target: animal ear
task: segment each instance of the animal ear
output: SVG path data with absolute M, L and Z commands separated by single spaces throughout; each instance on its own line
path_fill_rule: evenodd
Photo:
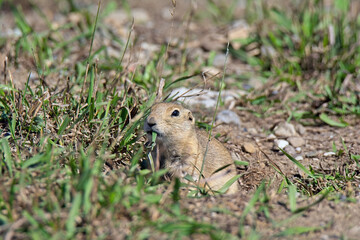
M 189 110 L 188 115 L 188 119 L 192 122 L 193 122 L 194 124 L 195 120 L 191 112 Z

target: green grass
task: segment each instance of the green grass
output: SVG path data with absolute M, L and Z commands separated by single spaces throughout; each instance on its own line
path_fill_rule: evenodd
M 259 29 L 247 39 L 243 40 L 244 44 L 240 49 L 230 49 L 233 56 L 253 65 L 261 68 L 261 73 L 266 77 L 277 80 L 273 84 L 287 83 L 286 91 L 292 91 L 300 93 L 295 102 L 308 102 L 310 95 L 312 102 L 317 101 L 328 106 L 322 111 L 315 113 L 314 109 L 296 110 L 289 115 L 297 120 L 309 118 L 318 119 L 329 125 L 341 127 L 346 126 L 347 122 L 341 121 L 341 116 L 354 114 L 358 116 L 360 111 L 358 93 L 352 91 L 346 80 L 356 77 L 358 73 L 359 58 L 357 42 L 358 38 L 356 33 L 360 30 L 359 18 L 355 16 L 350 16 L 350 1 L 335 0 L 331 8 L 326 8 L 323 1 L 316 1 L 309 0 L 296 3 L 287 3 L 286 9 L 281 9 L 276 5 L 258 4 L 263 1 L 250 1 L 247 10 L 249 21 L 258 24 Z M 254 99 L 249 99 L 250 104 L 258 104 L 260 100 L 263 107 L 262 114 L 266 113 L 269 108 L 277 101 L 281 101 L 283 95 L 279 92 L 278 97 L 274 96 L 269 100 L 269 95 L 260 95 Z M 250 44 L 255 45 L 260 49 L 271 49 L 271 54 L 262 53 L 251 57 L 247 54 L 247 48 Z M 333 120 L 327 117 L 327 113 L 340 117 L 340 121 Z M 291 109 L 293 99 L 289 99 L 285 103 Z
M 128 72 L 123 61 L 125 53 L 131 50 L 131 25 L 127 39 L 118 39 L 102 21 L 101 11 L 95 17 L 85 9 L 77 9 L 73 1 L 68 1 L 69 9 L 63 14 L 78 13 L 81 19 L 79 23 L 68 21 L 61 26 L 54 26 L 37 5 L 31 3 L 31 8 L 47 23 L 47 29 L 37 33 L 26 19 L 26 10 L 9 2 L 0 0 L 0 7 L 5 3 L 10 4 L 13 19 L 22 35 L 16 39 L 0 37 L 0 50 L 5 49 L 6 43 L 12 43 L 10 65 L 19 67 L 21 58 L 32 63 L 23 88 L 17 90 L 11 77 L 5 70 L 4 81 L 0 86 L 0 236 L 17 235 L 24 238 L 39 239 L 72 239 L 81 238 L 92 239 L 112 237 L 144 239 L 155 236 L 173 239 L 205 235 L 213 239 L 262 239 L 259 226 L 248 224 L 246 219 L 261 215 L 272 223 L 276 233 L 273 237 L 292 236 L 318 231 L 320 227 L 284 227 L 270 218 L 272 208 L 267 191 L 271 180 L 264 180 L 257 188 L 240 214 L 233 213 L 227 209 L 217 210 L 239 219 L 238 233 L 232 235 L 215 224 L 193 218 L 187 214 L 189 210 L 179 202 L 185 197 L 181 192 L 181 185 L 178 180 L 173 184 L 160 180 L 166 171 L 153 172 L 139 167 L 146 154 L 143 144 L 142 123 L 155 99 L 155 95 L 160 77 L 157 70 L 161 64 L 174 71 L 166 78 L 165 91 L 200 73 L 199 69 L 172 80 L 177 68 L 165 62 L 166 46 L 156 53 L 147 65 Z M 297 92 L 295 96 L 287 100 L 278 112 L 272 112 L 273 107 L 282 104 L 281 94 L 272 98 L 263 92 L 253 92 L 253 97 L 245 98 L 243 104 L 250 104 L 252 112 L 259 117 L 286 113 L 288 120 L 304 121 L 309 118 L 334 127 L 345 127 L 349 124 L 342 118 L 349 115 L 360 116 L 359 93 L 348 91 L 345 80 L 349 75 L 354 79 L 359 72 L 359 50 L 357 33 L 360 29 L 359 19 L 351 19 L 347 14 L 349 10 L 348 1 L 338 0 L 333 8 L 325 10 L 320 1 L 305 1 L 311 8 L 304 3 L 290 7 L 288 11 L 268 7 L 261 1 L 249 1 L 247 16 L 249 22 L 259 23 L 262 27 L 253 33 L 240 49 L 229 48 L 229 54 L 251 65 L 259 67 L 262 77 L 274 80 L 274 85 L 287 83 L 287 91 Z M 335 199 L 341 199 L 335 195 L 346 189 L 346 184 L 353 181 L 359 170 L 360 155 L 348 151 L 343 141 L 342 149 L 334 151 L 339 155 L 346 154 L 350 164 L 356 162 L 357 171 L 345 165 L 344 172 L 323 173 L 314 171 L 311 166 L 305 166 L 286 153 L 289 160 L 305 173 L 304 178 L 290 179 L 283 175 L 284 180 L 278 191 L 288 193 L 288 204 L 294 218 L 331 195 Z M 233 8 L 209 0 L 204 17 L 211 17 L 216 24 L 226 24 L 235 19 Z M 100 27 L 111 42 L 121 47 L 121 59 L 108 56 L 107 47 L 97 36 Z M 250 56 L 246 51 L 246 46 L 254 43 L 261 47 L 271 47 L 277 53 L 273 56 Z M 298 194 L 305 196 L 319 195 L 319 199 L 304 207 L 297 207 Z M 293 108 L 294 104 L 305 105 L 314 99 L 325 105 L 320 112 L 313 109 Z M 201 199 L 208 194 L 200 189 L 190 195 L 195 199 Z M 334 27 L 335 43 L 330 39 L 327 30 Z M 109 13 L 116 3 L 110 3 L 103 8 Z M 31 82 L 31 74 L 37 74 L 38 82 Z M 193 63 L 184 61 L 183 66 L 191 68 Z M 238 161 L 238 165 L 248 165 L 248 162 Z M 214 54 L 210 54 L 208 64 L 212 62 Z M 123 1 L 124 6 L 131 10 L 127 2 Z M 74 62 L 67 63 L 68 59 L 78 59 Z M 353 201 L 350 192 L 347 201 Z M 223 87 L 223 78 L 219 85 Z

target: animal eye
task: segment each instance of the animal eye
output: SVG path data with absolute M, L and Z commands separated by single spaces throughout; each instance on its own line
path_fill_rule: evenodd
M 180 112 L 178 110 L 174 110 L 171 115 L 172 117 L 176 117 L 180 115 Z

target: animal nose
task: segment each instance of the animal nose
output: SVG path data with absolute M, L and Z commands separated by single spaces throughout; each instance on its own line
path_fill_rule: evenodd
M 148 119 L 147 122 L 150 127 L 152 127 L 156 125 L 156 121 L 155 121 L 154 117 L 152 117 Z

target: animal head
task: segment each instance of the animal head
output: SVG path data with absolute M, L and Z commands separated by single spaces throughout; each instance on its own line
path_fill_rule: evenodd
M 170 136 L 183 135 L 182 133 L 192 131 L 195 127 L 195 120 L 190 110 L 186 109 L 181 105 L 177 103 L 158 103 L 152 106 L 151 111 L 145 122 L 144 127 L 145 131 L 148 133 L 156 132 L 159 136 L 166 138 Z

